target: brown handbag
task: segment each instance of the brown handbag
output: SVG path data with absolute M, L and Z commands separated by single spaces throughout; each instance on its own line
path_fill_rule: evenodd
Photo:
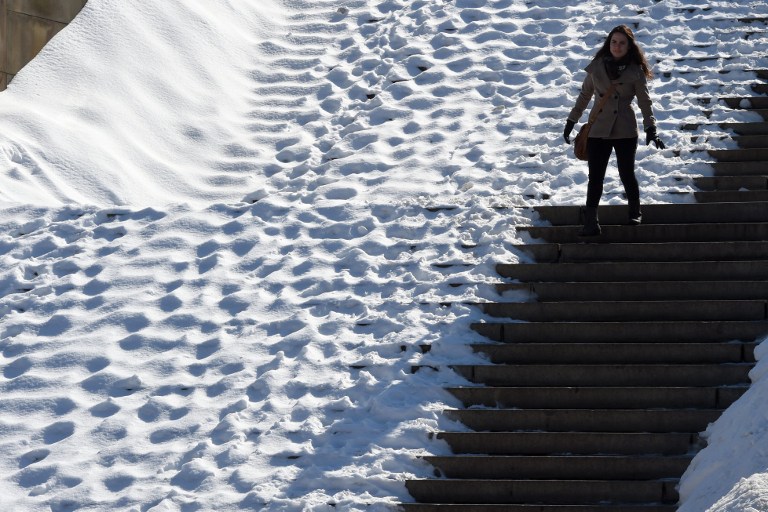
M 595 106 L 591 112 L 587 122 L 580 130 L 574 140 L 574 153 L 577 159 L 586 161 L 588 159 L 587 142 L 590 129 L 596 118 L 615 89 L 615 84 L 611 84 L 607 92 L 603 96 L 599 103 Z

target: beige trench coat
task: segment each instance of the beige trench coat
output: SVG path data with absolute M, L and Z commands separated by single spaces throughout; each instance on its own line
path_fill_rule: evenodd
M 567 119 L 577 123 L 594 95 L 596 104 L 607 91 L 611 83 L 616 83 L 616 89 L 598 116 L 589 133 L 589 138 L 605 138 L 612 139 L 638 137 L 637 118 L 631 104 L 635 96 L 642 114 L 644 130 L 656 125 L 656 121 L 653 112 L 646 78 L 639 65 L 632 63 L 627 67 L 618 79 L 611 81 L 602 61 L 593 60 L 585 69 L 587 73 L 575 105 Z

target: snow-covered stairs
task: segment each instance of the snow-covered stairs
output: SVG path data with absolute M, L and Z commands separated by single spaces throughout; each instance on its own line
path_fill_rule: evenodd
M 722 100 L 731 108 L 750 112 L 762 118 L 763 122 L 730 123 L 720 126 L 735 133 L 733 139 L 738 145 L 738 149 L 725 149 L 711 150 L 710 154 L 719 162 L 714 164 L 715 177 L 700 177 L 695 180 L 697 185 L 702 191 L 696 193 L 699 202 L 714 201 L 768 201 L 768 130 L 768 82 L 752 87 L 755 92 L 766 95 L 746 98 L 726 98 Z M 758 74 L 763 80 L 768 81 L 768 70 L 759 70 Z
M 439 478 L 408 481 L 408 490 L 418 503 L 403 505 L 408 512 L 446 510 L 466 512 L 671 512 L 677 508 L 679 478 L 703 443 L 699 434 L 748 388 L 756 339 L 768 330 L 768 122 L 720 125 L 725 134 L 735 133 L 740 148 L 710 151 L 718 161 L 714 177 L 696 178 L 698 204 L 645 205 L 643 226 L 625 226 L 625 206 L 600 207 L 603 234 L 587 243 L 577 235 L 581 221 L 579 207 L 538 207 L 535 211 L 551 225 L 518 227 L 530 235 L 531 243 L 517 247 L 529 263 L 499 264 L 496 270 L 508 281 L 498 286 L 499 302 L 482 305 L 492 320 L 472 326 L 490 340 L 472 348 L 488 357 L 488 364 L 458 366 L 454 369 L 475 385 L 450 389 L 464 407 L 446 412 L 472 431 L 436 433 L 453 448 L 453 456 L 428 457 Z M 753 110 L 767 118 L 763 98 L 721 99 L 731 108 Z

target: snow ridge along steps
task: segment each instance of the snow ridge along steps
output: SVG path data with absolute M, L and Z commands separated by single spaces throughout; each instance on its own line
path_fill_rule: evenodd
M 520 226 L 530 235 L 531 243 L 517 246 L 530 263 L 497 265 L 497 271 L 507 281 L 497 286 L 501 301 L 481 305 L 491 320 L 472 326 L 490 340 L 472 348 L 488 357 L 488 364 L 455 366 L 472 385 L 448 389 L 464 406 L 445 413 L 471 430 L 435 433 L 452 447 L 452 456 L 427 457 L 439 478 L 407 481 L 408 490 L 418 503 L 402 505 L 407 512 L 449 511 L 472 512 L 672 512 L 678 508 L 677 482 L 704 443 L 699 434 L 748 389 L 756 339 L 768 330 L 768 122 L 716 124 L 740 147 L 708 152 L 716 159 L 714 176 L 695 178 L 697 203 L 645 205 L 643 226 L 626 226 L 626 206 L 601 206 L 603 234 L 586 242 L 578 237 L 582 209 L 571 205 L 534 208 L 548 226 Z M 727 108 L 751 110 L 765 118 L 767 97 L 718 98 Z M 764 94 L 767 72 L 753 71 L 762 82 L 752 89 Z

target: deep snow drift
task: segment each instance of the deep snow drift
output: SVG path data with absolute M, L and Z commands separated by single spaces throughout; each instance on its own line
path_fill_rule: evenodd
M 735 17 L 768 15 L 765 2 L 710 2 L 706 9 L 678 1 L 639 1 L 619 7 L 596 2 L 497 0 L 234 0 L 211 2 L 89 0 L 81 14 L 0 95 L 0 500 L 5 510 L 382 510 L 409 499 L 403 480 L 432 473 L 417 455 L 447 453 L 447 447 L 427 435 L 437 429 L 462 429 L 439 415 L 441 408 L 456 405 L 441 386 L 464 383 L 444 366 L 475 360 L 466 344 L 476 339 L 467 326 L 482 315 L 463 303 L 493 298 L 494 263 L 517 261 L 515 224 L 535 222 L 527 205 L 582 203 L 587 170 L 561 141 L 562 125 L 579 89 L 583 67 L 614 24 L 630 23 L 658 72 L 651 91 L 665 151 L 639 146 L 638 176 L 645 202 L 691 202 L 691 177 L 711 172 L 703 149 L 733 144 L 718 133 L 700 127 L 695 143 L 680 125 L 706 121 L 699 98 L 748 93 L 755 76 L 742 70 L 766 67 L 766 25 L 753 22 L 749 39 Z M 754 387 L 709 430 L 710 446 L 698 456 L 681 485 L 684 512 L 765 510 L 768 499 L 765 369 L 762 361 L 753 372 Z M 750 117 L 713 102 L 711 121 L 750 121 Z M 605 202 L 623 203 L 621 185 L 614 169 L 606 181 Z M 443 370 L 411 372 L 411 365 L 430 365 Z

